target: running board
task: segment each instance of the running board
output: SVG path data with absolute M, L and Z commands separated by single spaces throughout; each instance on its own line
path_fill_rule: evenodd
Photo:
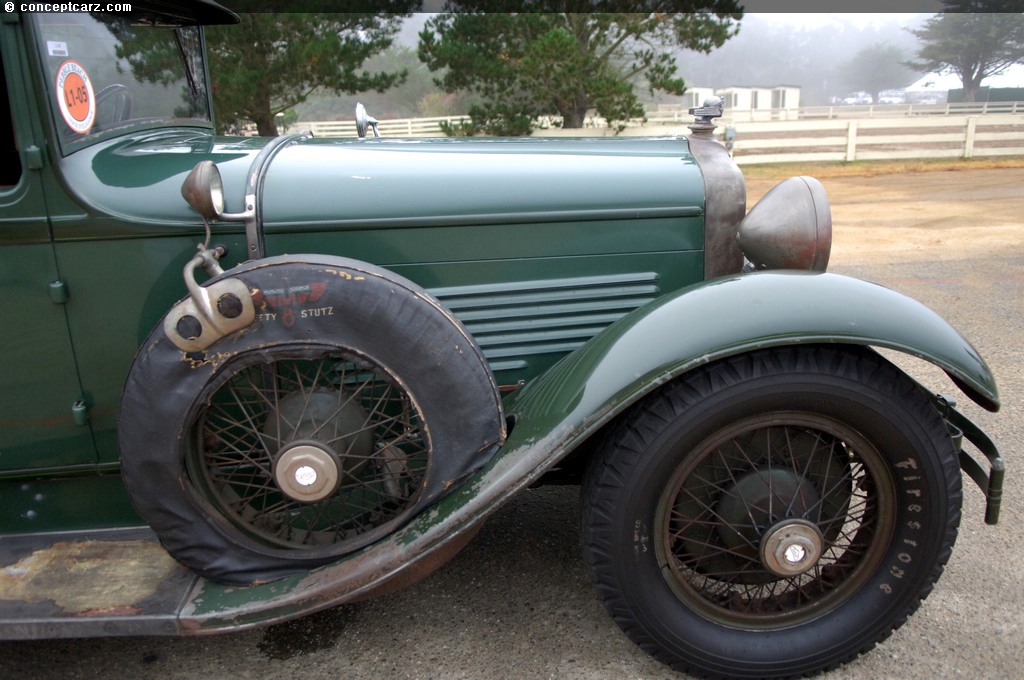
M 179 618 L 183 607 L 202 579 L 178 564 L 161 546 L 152 532 L 145 528 L 134 528 L 63 533 L 8 535 L 0 537 L 0 640 L 140 635 L 180 635 Z

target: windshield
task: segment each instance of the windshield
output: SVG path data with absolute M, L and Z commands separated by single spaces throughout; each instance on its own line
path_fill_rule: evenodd
M 95 138 L 109 130 L 140 123 L 209 123 L 211 119 L 199 29 L 194 26 L 163 26 L 134 24 L 127 17 L 82 13 L 42 14 L 35 17 L 41 61 L 46 71 L 49 99 L 53 117 L 65 148 L 77 146 L 76 142 Z

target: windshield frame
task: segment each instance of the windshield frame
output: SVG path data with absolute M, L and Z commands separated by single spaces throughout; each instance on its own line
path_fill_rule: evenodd
M 185 50 L 180 30 L 194 30 L 196 34 L 195 50 L 191 50 L 193 59 L 187 59 L 182 51 L 178 65 L 182 67 L 182 73 L 175 85 L 186 84 L 191 88 L 193 83 L 205 89 L 205 96 L 198 97 L 195 105 L 206 108 L 205 114 L 201 111 L 185 117 L 170 114 L 134 117 L 121 122 L 106 121 L 102 128 L 93 129 L 91 122 L 86 133 L 73 132 L 67 121 L 67 109 L 58 99 L 56 89 L 63 71 L 75 71 L 74 65 L 69 69 L 58 68 L 58 80 L 54 80 L 52 68 L 48 63 L 47 33 L 43 23 L 45 17 L 52 19 L 53 15 L 34 16 L 28 15 L 26 23 L 29 27 L 29 51 L 40 87 L 39 97 L 43 100 L 42 109 L 46 114 L 56 147 L 64 157 L 96 143 L 137 131 L 152 129 L 190 127 L 214 130 L 212 87 L 209 76 L 205 34 L 202 25 L 192 22 L 177 20 L 154 22 L 152 15 L 138 19 L 130 15 L 96 14 L 90 16 L 127 20 L 138 30 L 175 30 L 175 43 Z M 140 83 L 129 69 L 124 74 L 124 81 L 135 84 Z M 89 89 L 93 94 L 93 113 L 98 108 L 95 103 L 95 89 Z M 67 62 L 75 62 L 69 55 Z

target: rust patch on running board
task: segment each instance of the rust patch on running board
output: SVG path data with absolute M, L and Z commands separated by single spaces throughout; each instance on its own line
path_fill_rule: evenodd
M 135 604 L 152 597 L 166 579 L 183 570 L 158 543 L 144 540 L 90 541 L 59 542 L 37 550 L 13 564 L 0 566 L 0 599 L 34 603 L 53 602 L 66 613 L 84 616 L 128 616 L 139 612 Z

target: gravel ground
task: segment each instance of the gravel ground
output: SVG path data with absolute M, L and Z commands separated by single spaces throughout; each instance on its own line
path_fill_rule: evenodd
M 580 548 L 577 489 L 566 487 L 528 491 L 497 513 L 459 557 L 424 582 L 400 592 L 265 629 L 199 639 L 140 638 L 0 643 L 0 677 L 15 678 L 290 678 L 677 678 L 681 678 L 636 648 L 604 613 L 584 572 Z M 1021 514 L 1024 480 L 1015 465 L 1016 444 L 1024 438 L 1024 407 L 1021 340 L 1024 336 L 1024 170 L 1001 169 L 824 180 L 832 198 L 835 231 L 832 271 L 879 282 L 923 301 L 957 326 L 978 348 L 999 378 L 1004 409 L 991 415 L 960 396 L 960 406 L 1000 444 L 1009 468 L 1002 518 L 998 527 L 984 526 L 982 496 L 970 482 L 965 482 L 964 520 L 951 561 L 934 592 L 904 627 L 870 653 L 823 678 L 1012 678 L 1024 674 L 1024 633 L 1020 613 L 1024 607 L 1024 532 Z M 936 391 L 957 393 L 942 373 L 911 359 L 899 362 Z M 759 196 L 771 183 L 752 182 L 751 197 Z

